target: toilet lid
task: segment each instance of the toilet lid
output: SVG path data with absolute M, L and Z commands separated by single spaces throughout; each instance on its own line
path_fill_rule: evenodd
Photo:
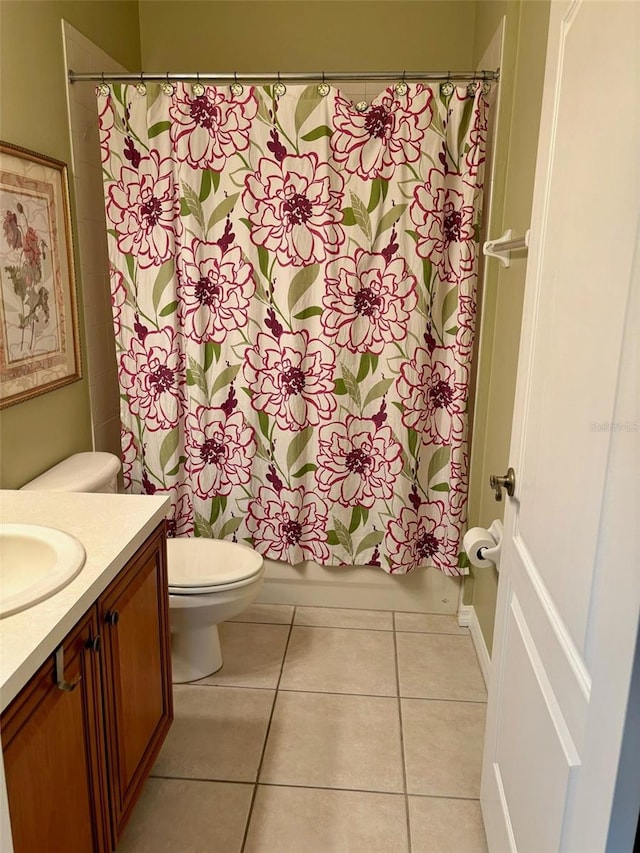
M 176 588 L 181 592 L 200 592 L 215 587 L 233 585 L 246 581 L 261 572 L 263 564 L 263 557 L 252 549 L 237 543 L 214 539 L 184 538 L 167 539 L 168 569 L 168 583 L 170 588 Z

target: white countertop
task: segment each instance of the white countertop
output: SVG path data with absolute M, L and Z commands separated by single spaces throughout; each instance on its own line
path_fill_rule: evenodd
M 0 491 L 0 521 L 7 523 L 39 524 L 63 530 L 76 537 L 86 549 L 86 562 L 79 574 L 65 587 L 49 598 L 34 606 L 0 620 L 0 710 L 4 710 L 38 668 L 55 649 L 142 544 L 166 514 L 168 498 L 157 496 L 21 491 Z

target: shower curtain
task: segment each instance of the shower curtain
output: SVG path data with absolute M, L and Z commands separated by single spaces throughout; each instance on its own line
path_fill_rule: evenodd
M 132 491 L 171 496 L 170 534 L 228 538 L 251 545 L 267 557 L 293 564 L 309 559 L 325 565 L 368 564 L 401 574 L 419 566 L 433 566 L 452 576 L 464 570 L 461 537 L 465 523 L 468 463 L 467 440 L 469 372 L 474 333 L 479 220 L 487 120 L 486 92 L 479 83 L 469 87 L 410 85 L 402 83 L 357 106 L 330 86 L 210 87 L 177 84 L 99 87 L 98 101 L 111 272 L 111 289 L 121 395 L 122 447 L 126 486 Z

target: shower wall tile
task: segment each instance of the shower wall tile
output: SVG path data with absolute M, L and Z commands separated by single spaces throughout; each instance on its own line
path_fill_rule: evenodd
M 86 362 L 84 369 L 89 385 L 94 449 L 119 453 L 119 401 L 109 288 L 109 268 L 102 184 L 102 170 L 94 86 L 90 84 L 67 84 L 69 128 L 72 145 L 71 179 L 74 185 L 78 249 L 86 341 Z M 123 67 L 71 26 L 63 22 L 66 67 L 88 71 L 126 71 Z

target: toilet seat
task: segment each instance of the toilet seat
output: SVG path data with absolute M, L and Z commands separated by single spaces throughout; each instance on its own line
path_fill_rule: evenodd
M 205 595 L 241 587 L 253 583 L 263 570 L 263 559 L 256 551 L 240 544 L 226 541 L 202 538 L 178 538 L 167 540 L 169 594 L 174 595 Z

